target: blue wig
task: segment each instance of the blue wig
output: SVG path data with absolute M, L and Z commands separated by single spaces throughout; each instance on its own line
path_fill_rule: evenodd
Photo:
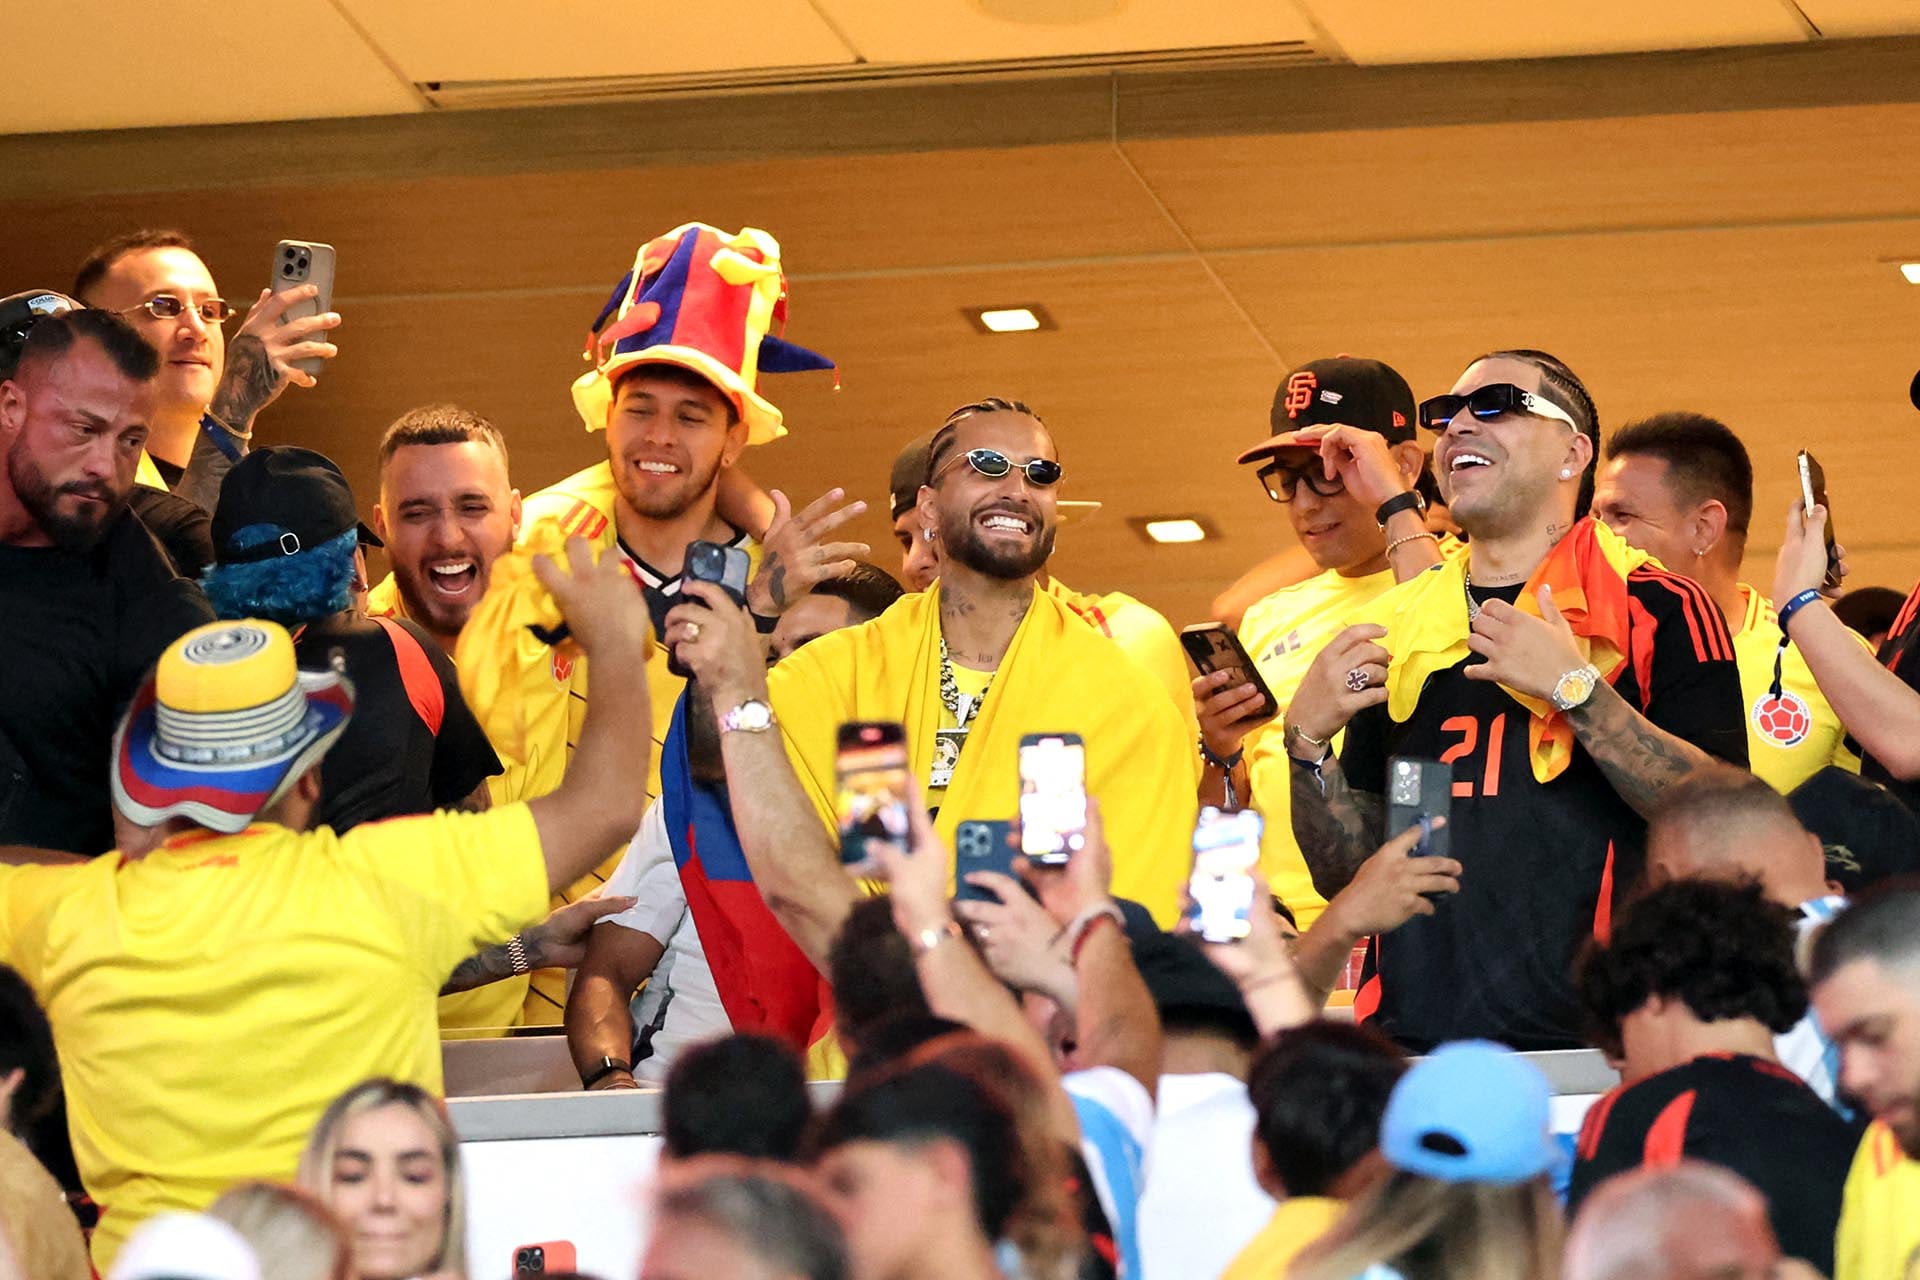
M 275 556 L 266 560 L 212 565 L 202 575 L 201 584 L 220 619 L 265 618 L 291 627 L 313 622 L 350 607 L 357 534 L 353 529 L 291 556 Z M 229 540 L 230 548 L 238 550 L 276 540 L 284 531 L 272 525 L 250 525 L 235 532 Z

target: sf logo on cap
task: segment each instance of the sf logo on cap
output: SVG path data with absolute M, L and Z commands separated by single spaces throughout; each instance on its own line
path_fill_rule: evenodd
M 1312 405 L 1314 392 L 1318 386 L 1317 375 L 1313 371 L 1303 370 L 1290 376 L 1287 382 L 1284 406 L 1289 419 L 1296 419 L 1299 412 Z

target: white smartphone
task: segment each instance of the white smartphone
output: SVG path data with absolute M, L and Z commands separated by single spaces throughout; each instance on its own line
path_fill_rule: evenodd
M 270 287 L 277 294 L 310 283 L 316 285 L 319 292 L 315 298 L 292 304 L 282 316 L 280 323 L 314 316 L 331 310 L 335 283 L 336 252 L 332 246 L 324 243 L 282 240 L 275 247 Z M 321 357 L 309 357 L 291 363 L 296 368 L 317 378 L 325 361 Z

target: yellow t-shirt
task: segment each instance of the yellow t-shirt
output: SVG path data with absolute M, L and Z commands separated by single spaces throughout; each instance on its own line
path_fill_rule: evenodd
M 1745 706 L 1751 772 L 1784 794 L 1791 791 L 1821 769 L 1833 764 L 1858 774 L 1860 758 L 1845 746 L 1847 734 L 1796 646 L 1789 645 L 1781 661 L 1782 697 L 1776 705 L 1771 690 L 1782 635 L 1772 603 L 1751 586 L 1741 584 L 1746 606 L 1744 617 L 1732 619 L 1734 649 Z
M 20 970 L 49 1015 L 62 1068 L 75 1153 L 85 1185 L 104 1211 L 92 1248 L 102 1275 L 132 1228 L 161 1210 L 201 1210 L 231 1183 L 244 1178 L 290 1180 L 312 1127 L 335 1096 L 369 1076 L 390 1076 L 439 1093 L 443 1078 L 434 998 L 453 967 L 481 948 L 504 942 L 545 910 L 548 880 L 536 827 L 525 805 L 478 814 L 437 813 L 362 825 L 343 835 L 257 824 L 234 837 L 195 832 L 134 861 L 113 852 L 79 865 L 0 867 L 0 960 Z
M 1327 1232 L 1345 1211 L 1346 1202 L 1326 1197 L 1293 1197 L 1278 1204 L 1271 1218 L 1220 1275 L 1219 1280 L 1279 1280 L 1297 1256 Z
M 1123 592 L 1096 596 L 1078 592 L 1053 578 L 1043 590 L 1062 602 L 1096 630 L 1114 641 L 1126 654 L 1164 686 L 1188 725 L 1190 737 L 1198 737 L 1198 719 L 1190 685 L 1193 675 L 1176 631 L 1161 613 Z
M 1892 1131 L 1882 1122 L 1871 1124 L 1857 1151 L 1846 1182 L 1836 1242 L 1834 1280 L 1905 1280 L 1920 1275 L 1920 1162 L 1904 1155 Z
M 961 696 L 977 706 L 989 689 L 993 673 L 974 670 L 955 662 L 951 664 L 956 688 Z M 928 784 L 929 779 L 924 776 L 919 780 L 926 795 L 926 803 L 930 810 L 937 810 L 945 799 L 946 788 L 933 789 Z M 958 727 L 957 717 L 942 701 L 938 726 L 942 730 L 951 730 Z M 1018 807 L 1018 796 L 1008 797 L 1007 817 L 1011 817 Z
M 1283 742 L 1284 712 L 1316 655 L 1353 620 L 1357 612 L 1395 586 L 1395 577 L 1390 570 L 1350 579 L 1330 570 L 1269 595 L 1245 611 L 1238 635 L 1283 713 L 1245 738 L 1244 749 L 1253 794 L 1250 803 L 1263 814 L 1262 868 L 1272 889 L 1295 915 L 1301 929 L 1309 927 L 1327 904 L 1318 892 L 1292 833 L 1290 810 L 1291 766 Z

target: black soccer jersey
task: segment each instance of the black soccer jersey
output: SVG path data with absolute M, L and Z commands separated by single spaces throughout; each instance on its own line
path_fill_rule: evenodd
M 1832 1272 L 1834 1242 L 1845 1182 L 1862 1131 L 1841 1118 L 1792 1072 L 1775 1062 L 1745 1055 L 1709 1054 L 1609 1092 L 1588 1111 L 1579 1137 L 1567 1208 L 1570 1218 L 1588 1193 L 1608 1176 L 1645 1165 L 1667 1168 L 1684 1158 L 1716 1163 L 1744 1177 L 1767 1198 L 1771 1222 L 1785 1254 L 1808 1261 L 1824 1275 Z
M 1340 762 L 1352 788 L 1384 795 L 1389 757 L 1406 756 L 1452 764 L 1454 796 L 1449 826 L 1452 856 L 1463 864 L 1460 890 L 1389 934 L 1372 940 L 1355 1013 L 1416 1052 L 1458 1037 L 1486 1037 L 1525 1051 L 1582 1047 L 1580 1016 L 1571 981 L 1572 958 L 1583 939 L 1606 929 L 1618 895 L 1639 877 L 1644 857 L 1645 822 L 1618 796 L 1592 757 L 1577 742 L 1565 771 L 1544 785 L 1533 776 L 1529 750 L 1529 712 L 1496 684 L 1466 678 L 1472 657 L 1430 678 L 1408 720 L 1393 722 L 1385 705 L 1366 709 L 1349 724 Z M 1700 585 L 1648 564 L 1628 575 L 1640 663 L 1627 662 L 1612 687 L 1654 724 L 1722 759 L 1745 766 L 1747 745 L 1741 690 L 1728 625 Z M 1474 594 L 1477 599 L 1517 599 L 1521 587 Z
M 1920 615 L 1920 585 L 1917 585 L 1900 610 L 1879 652 L 1879 661 L 1915 691 L 1920 693 Z M 1920 784 L 1897 779 L 1876 759 L 1866 755 L 1862 763 L 1861 776 L 1884 784 L 1912 810 L 1920 813 Z

